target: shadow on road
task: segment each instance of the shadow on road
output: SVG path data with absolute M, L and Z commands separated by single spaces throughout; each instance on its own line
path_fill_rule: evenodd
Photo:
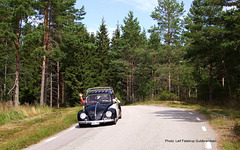
M 164 110 L 160 111 L 154 112 L 155 115 L 163 118 L 164 119 L 169 119 L 174 120 L 180 122 L 205 122 L 206 120 L 202 115 L 196 112 L 184 110 L 185 111 L 179 110 Z
M 113 126 L 115 125 L 108 123 L 110 124 L 106 123 L 105 124 L 95 125 L 86 125 L 79 127 L 81 126 L 77 125 L 75 127 L 76 129 L 85 128 L 98 128 L 108 126 Z

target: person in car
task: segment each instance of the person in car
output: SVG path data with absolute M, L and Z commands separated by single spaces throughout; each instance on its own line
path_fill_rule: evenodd
M 79 93 L 80 99 L 83 104 L 86 102 L 84 101 L 82 96 L 84 95 L 81 93 Z
M 80 99 L 83 104 L 86 102 L 84 101 L 82 96 L 84 95 L 81 93 L 79 93 Z M 114 98 L 119 102 L 117 103 L 120 103 L 120 99 L 119 101 L 117 97 Z

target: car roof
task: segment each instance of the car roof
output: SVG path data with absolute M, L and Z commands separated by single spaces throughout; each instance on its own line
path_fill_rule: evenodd
M 96 87 L 92 88 L 88 88 L 87 91 L 87 95 L 92 94 L 101 93 L 105 93 L 114 94 L 114 91 L 112 87 Z

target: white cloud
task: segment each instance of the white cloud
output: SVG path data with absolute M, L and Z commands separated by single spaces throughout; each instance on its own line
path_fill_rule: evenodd
M 108 35 L 109 39 L 112 39 L 113 35 L 113 33 L 116 29 L 116 27 L 107 27 L 108 31 Z
M 97 31 L 99 31 L 99 30 L 96 26 L 95 28 L 93 27 L 88 28 L 87 26 L 87 29 L 88 33 L 93 34 L 96 36 L 97 35 Z M 108 33 L 108 38 L 111 39 L 112 39 L 113 35 L 113 32 L 117 29 L 113 27 L 107 27 Z
M 152 12 L 156 6 L 157 6 L 158 2 L 157 0 L 116 0 L 116 1 L 124 3 L 128 5 L 133 6 L 136 8 L 141 10 L 145 12 Z
M 233 6 L 229 7 L 224 7 L 223 9 L 224 11 L 233 9 L 237 9 L 237 7 L 236 6 Z

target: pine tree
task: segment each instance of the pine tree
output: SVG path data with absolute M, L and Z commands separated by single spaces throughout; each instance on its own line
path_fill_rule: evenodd
M 182 29 L 182 21 L 181 17 L 183 16 L 184 10 L 184 6 L 183 1 L 180 5 L 176 0 L 158 0 L 158 5 L 152 13 L 151 16 L 154 20 L 156 20 L 160 31 L 159 33 L 161 34 L 164 39 L 164 43 L 167 44 L 168 48 L 167 47 L 168 57 L 168 67 L 169 71 L 168 80 L 168 89 L 170 93 L 171 91 L 171 58 L 172 56 L 171 51 L 173 50 L 173 46 L 175 46 L 177 41 L 179 40 L 181 31 Z
M 197 62 L 197 67 L 202 66 L 204 69 L 207 65 L 209 69 L 209 101 L 212 102 L 213 100 L 213 86 L 214 66 L 218 60 L 216 60 L 218 56 L 217 51 L 217 49 L 220 49 L 219 44 L 220 40 L 218 39 L 219 35 L 218 36 L 219 31 L 221 28 L 220 18 L 223 6 L 217 4 L 216 1 L 206 0 L 194 0 L 188 16 L 191 20 L 186 27 L 187 27 L 188 31 L 187 36 L 191 38 L 192 42 L 190 47 L 188 51 L 188 55 L 192 58 L 191 59 Z
M 151 94 L 152 100 L 156 97 L 157 89 L 157 82 L 156 78 L 157 73 L 156 72 L 158 67 L 157 66 L 160 62 L 160 57 L 164 57 L 162 56 L 160 56 L 160 50 L 162 46 L 161 44 L 161 40 L 158 32 L 155 31 L 154 28 L 156 29 L 156 27 L 151 28 L 154 29 L 151 31 L 150 29 L 151 34 L 149 39 L 148 42 L 148 53 L 151 57 L 151 61 L 149 65 L 151 69 L 151 80 L 150 84 L 152 85 L 151 88 L 152 89 Z
M 28 22 L 28 18 L 35 13 L 32 7 L 31 7 L 34 2 L 33 0 L 26 0 L 24 1 L 15 0 L 11 1 L 3 1 L 3 5 L 0 6 L 3 8 L 3 19 L 1 25 L 2 27 L 6 29 L 4 34 L 5 41 L 7 45 L 7 47 L 10 45 L 14 46 L 12 47 L 15 52 L 15 62 L 16 66 L 15 73 L 15 79 L 13 87 L 12 87 L 8 93 L 9 93 L 14 89 L 15 89 L 14 96 L 14 103 L 15 107 L 18 107 L 19 103 L 19 90 L 20 86 L 19 82 L 20 78 L 20 48 L 22 44 L 22 40 L 24 25 L 23 23 Z M 12 44 L 7 44 L 10 43 Z
M 142 41 L 141 28 L 137 19 L 136 17 L 135 19 L 132 11 L 130 11 L 123 21 L 124 23 L 125 24 L 121 26 L 122 31 L 122 35 L 121 38 L 124 45 L 123 44 L 121 55 L 122 59 L 128 62 L 127 67 L 125 70 L 126 77 L 127 91 L 126 90 L 127 95 L 127 99 L 131 99 L 130 100 L 133 104 L 135 101 L 135 95 L 134 86 L 135 88 L 134 81 L 134 73 L 136 64 L 135 63 L 137 50 L 143 45 Z
M 43 8 L 44 10 L 44 36 L 43 45 L 44 49 L 43 50 L 46 54 L 43 55 L 42 72 L 41 94 L 40 101 L 40 103 L 41 107 L 45 101 L 46 103 L 48 79 L 50 72 L 55 72 L 57 76 L 57 107 L 59 107 L 60 91 L 60 68 L 61 66 L 60 61 L 65 55 L 61 50 L 61 46 L 59 45 L 65 33 L 64 31 L 63 33 L 63 28 L 74 25 L 75 24 L 81 24 L 80 20 L 83 19 L 83 15 L 85 14 L 83 6 L 80 10 L 74 8 L 74 7 L 76 0 L 70 0 L 66 1 L 62 0 L 51 0 L 53 1 L 46 0 L 44 0 L 39 1 L 42 7 L 38 8 L 41 13 Z M 50 67 L 51 64 L 52 68 L 48 68 Z M 55 66 L 54 68 L 52 67 Z
M 225 83 L 226 81 L 226 86 L 228 90 L 229 99 L 230 101 L 234 100 L 233 97 L 237 94 L 236 89 L 239 89 L 240 82 L 238 74 L 240 73 L 239 67 L 239 63 L 240 43 L 240 35 L 239 37 L 240 29 L 240 5 L 239 1 L 227 1 L 227 2 L 223 4 L 228 7 L 233 7 L 223 12 L 222 18 L 223 30 L 223 34 L 224 40 L 222 40 L 221 44 L 222 48 L 221 50 L 221 54 L 223 57 L 221 66 L 221 70 L 224 70 L 223 73 L 222 83 L 225 88 Z

